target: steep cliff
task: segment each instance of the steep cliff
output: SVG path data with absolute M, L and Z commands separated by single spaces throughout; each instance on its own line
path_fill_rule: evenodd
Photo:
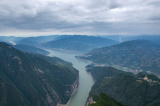
M 75 93 L 79 86 L 79 77 L 78 77 L 75 82 L 71 85 L 68 85 L 69 89 L 70 88 L 67 92 L 66 90 L 66 94 L 69 94 L 71 100 L 71 96 Z M 65 104 L 58 103 L 57 106 L 67 106 L 69 104 L 70 100 Z

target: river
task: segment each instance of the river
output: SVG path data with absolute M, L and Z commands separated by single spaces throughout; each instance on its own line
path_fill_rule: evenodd
M 94 82 L 90 74 L 89 74 L 84 70 L 86 70 L 85 67 L 90 63 L 82 61 L 75 58 L 76 55 L 81 55 L 77 53 L 73 53 L 61 51 L 51 50 L 46 50 L 50 52 L 49 56 L 55 56 L 60 58 L 64 60 L 72 63 L 74 68 L 76 68 L 79 72 L 79 87 L 75 94 L 71 97 L 71 100 L 68 106 L 85 106 L 86 101 L 87 99 L 92 86 L 94 83 Z

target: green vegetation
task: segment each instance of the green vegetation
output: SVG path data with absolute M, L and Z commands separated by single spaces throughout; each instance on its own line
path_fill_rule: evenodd
M 91 106 L 125 106 L 121 104 L 110 97 L 104 93 L 100 93 L 100 94 L 97 101 L 95 101 L 97 102 L 90 105 Z
M 107 67 L 95 66 L 97 67 L 89 65 L 86 67 L 88 72 L 90 72 L 94 79 L 94 80 L 98 81 L 105 77 L 110 77 L 116 75 L 120 73 L 124 73 L 122 72 L 124 71 L 118 70 L 112 67 L 109 67 L 105 68 Z
M 111 67 L 98 67 L 90 66 L 90 68 L 86 71 L 89 71 L 95 80 L 95 83 L 92 88 L 90 93 L 90 97 L 93 95 L 98 95 L 102 92 L 108 95 L 117 101 L 128 106 L 160 106 L 156 104 L 160 104 L 160 80 L 157 76 L 150 74 L 140 73 L 136 75 L 135 75 L 131 73 L 121 71 Z
M 55 57 L 51 58 L 46 56 L 25 53 L 16 49 L 9 45 L 5 43 L 0 43 L 0 63 L 1 61 L 0 68 L 0 105 L 3 106 L 56 106 L 58 102 L 63 104 L 67 103 L 71 96 L 73 91 L 74 90 L 72 86 L 75 81 L 77 81 L 78 77 L 78 71 L 73 68 L 71 63 L 68 63 L 60 59 Z M 75 86 L 78 86 L 78 81 Z
M 151 41 L 145 40 L 133 40 L 135 41 L 131 41 L 123 42 L 123 43 L 108 47 L 101 48 L 93 50 L 83 56 L 79 56 L 79 58 L 86 60 L 92 61 L 92 62 L 100 64 L 105 64 L 103 65 L 109 66 L 126 69 L 127 67 L 127 71 L 135 72 L 136 73 L 141 71 L 146 72 L 148 71 L 152 73 L 160 75 L 160 56 L 159 54 L 160 50 L 160 46 L 155 43 Z

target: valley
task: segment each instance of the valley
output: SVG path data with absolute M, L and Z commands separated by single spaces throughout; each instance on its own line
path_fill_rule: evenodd
M 160 106 L 160 10 L 160 0 L 77 0 L 0 0 L 0 106 Z
M 94 82 L 90 74 L 85 71 L 86 70 L 85 67 L 90 64 L 88 62 L 80 61 L 82 60 L 78 60 L 74 57 L 77 55 L 81 55 L 79 53 L 75 53 L 75 54 L 68 52 L 61 51 L 51 50 L 46 50 L 51 53 L 48 55 L 52 57 L 53 56 L 54 56 L 58 57 L 64 60 L 72 63 L 74 68 L 77 68 L 75 69 L 79 70 L 79 86 L 77 90 L 73 96 L 72 96 L 68 106 L 85 106 L 86 101 L 88 97 L 89 91 L 90 91 L 92 86 L 94 83 Z
M 38 105 L 38 104 L 48 106 L 107 106 L 105 105 L 114 106 L 153 106 L 157 106 L 160 102 L 159 92 L 160 86 L 160 79 L 156 76 L 160 76 L 160 45 L 153 41 L 141 39 L 142 40 L 137 39 L 120 43 L 113 40 L 100 37 L 83 35 L 71 36 L 66 35 L 62 36 L 49 36 L 21 38 L 11 37 L 8 39 L 3 36 L 1 40 L 10 44 L 1 43 L 0 54 L 1 63 L 0 68 L 0 77 L 1 85 L 0 92 L 3 92 L 0 102 L 3 106 L 13 103 L 17 104 L 19 103 L 27 106 Z M 6 96 L 12 94 L 18 93 L 15 98 Z M 19 102 L 20 98 L 23 98 L 23 102 Z M 34 102 L 33 97 L 38 100 Z M 6 98 L 6 102 L 2 102 Z M 18 81 L 24 79 L 24 81 Z M 12 91 L 8 88 L 12 88 Z

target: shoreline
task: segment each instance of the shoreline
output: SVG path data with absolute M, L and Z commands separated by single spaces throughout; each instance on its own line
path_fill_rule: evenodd
M 95 64 L 95 63 L 89 60 L 85 60 L 80 58 L 77 56 L 74 57 L 77 58 L 79 60 L 90 63 L 91 64 Z
M 46 50 L 49 49 L 58 51 L 62 51 L 70 53 L 82 54 L 83 52 L 83 54 L 89 52 L 87 51 L 79 51 L 69 50 L 57 48 L 46 48 Z
M 91 74 L 91 77 L 94 83 L 92 86 L 94 85 L 96 81 L 95 80 L 92 75 L 90 71 L 89 73 L 86 69 L 86 71 L 90 76 Z

